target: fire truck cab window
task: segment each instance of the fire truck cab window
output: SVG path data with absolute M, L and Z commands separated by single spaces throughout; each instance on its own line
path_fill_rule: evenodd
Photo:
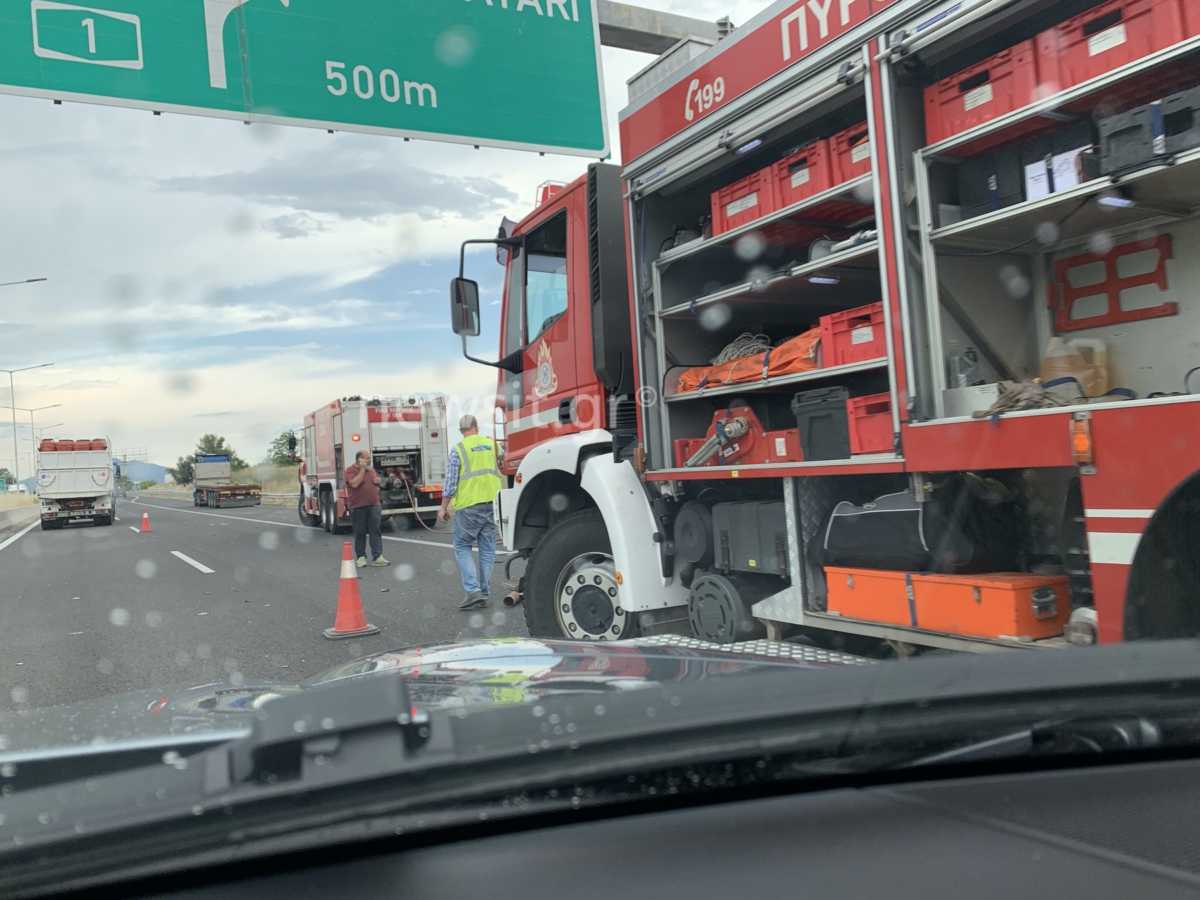
M 531 233 L 525 245 L 525 322 L 526 344 L 530 344 L 567 311 L 567 280 L 566 261 L 567 223 L 565 211 Z

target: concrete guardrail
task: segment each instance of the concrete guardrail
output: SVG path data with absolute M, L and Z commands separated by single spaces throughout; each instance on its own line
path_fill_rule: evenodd
M 40 515 L 40 508 L 37 504 L 0 511 L 0 530 L 15 526 L 22 526 L 38 519 Z

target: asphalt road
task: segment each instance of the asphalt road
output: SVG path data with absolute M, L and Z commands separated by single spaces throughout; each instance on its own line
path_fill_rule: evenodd
M 464 613 L 456 608 L 462 596 L 447 527 L 385 535 L 384 552 L 392 567 L 360 569 L 360 591 L 369 622 L 383 629 L 380 635 L 336 641 L 325 640 L 321 631 L 333 624 L 343 537 L 299 525 L 294 508 L 264 507 L 208 511 L 170 499 L 122 500 L 113 527 L 78 526 L 44 533 L 35 526 L 0 531 L 0 709 L 57 705 L 143 688 L 171 689 L 222 680 L 248 684 L 298 681 L 362 655 L 400 647 L 480 637 L 526 635 L 523 611 L 503 608 L 496 600 L 483 611 Z M 491 592 L 496 599 L 506 591 L 502 557 L 497 563 Z M 150 514 L 152 534 L 134 533 L 143 510 Z

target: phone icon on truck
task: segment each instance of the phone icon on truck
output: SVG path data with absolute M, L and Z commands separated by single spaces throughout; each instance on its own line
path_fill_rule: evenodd
M 144 67 L 141 20 L 137 15 L 49 0 L 31 0 L 33 51 L 40 58 L 141 71 Z

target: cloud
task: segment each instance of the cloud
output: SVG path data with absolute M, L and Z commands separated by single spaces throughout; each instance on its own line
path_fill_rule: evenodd
M 262 228 L 282 239 L 293 239 L 304 238 L 330 231 L 330 226 L 320 219 L 305 212 L 296 212 L 275 217 L 262 223 Z
M 224 418 L 238 415 L 238 411 L 227 410 L 226 411 L 199 413 L 192 414 L 191 418 Z
M 233 197 L 266 205 L 329 215 L 345 219 L 371 220 L 408 213 L 426 221 L 448 216 L 471 217 L 493 214 L 516 202 L 518 195 L 493 179 L 474 175 L 455 175 L 427 170 L 395 160 L 395 154 L 381 146 L 360 146 L 351 140 L 337 139 L 323 149 L 272 159 L 253 169 L 212 174 L 162 178 L 156 182 L 161 190 Z M 284 224 L 284 229 L 297 225 L 293 220 Z

